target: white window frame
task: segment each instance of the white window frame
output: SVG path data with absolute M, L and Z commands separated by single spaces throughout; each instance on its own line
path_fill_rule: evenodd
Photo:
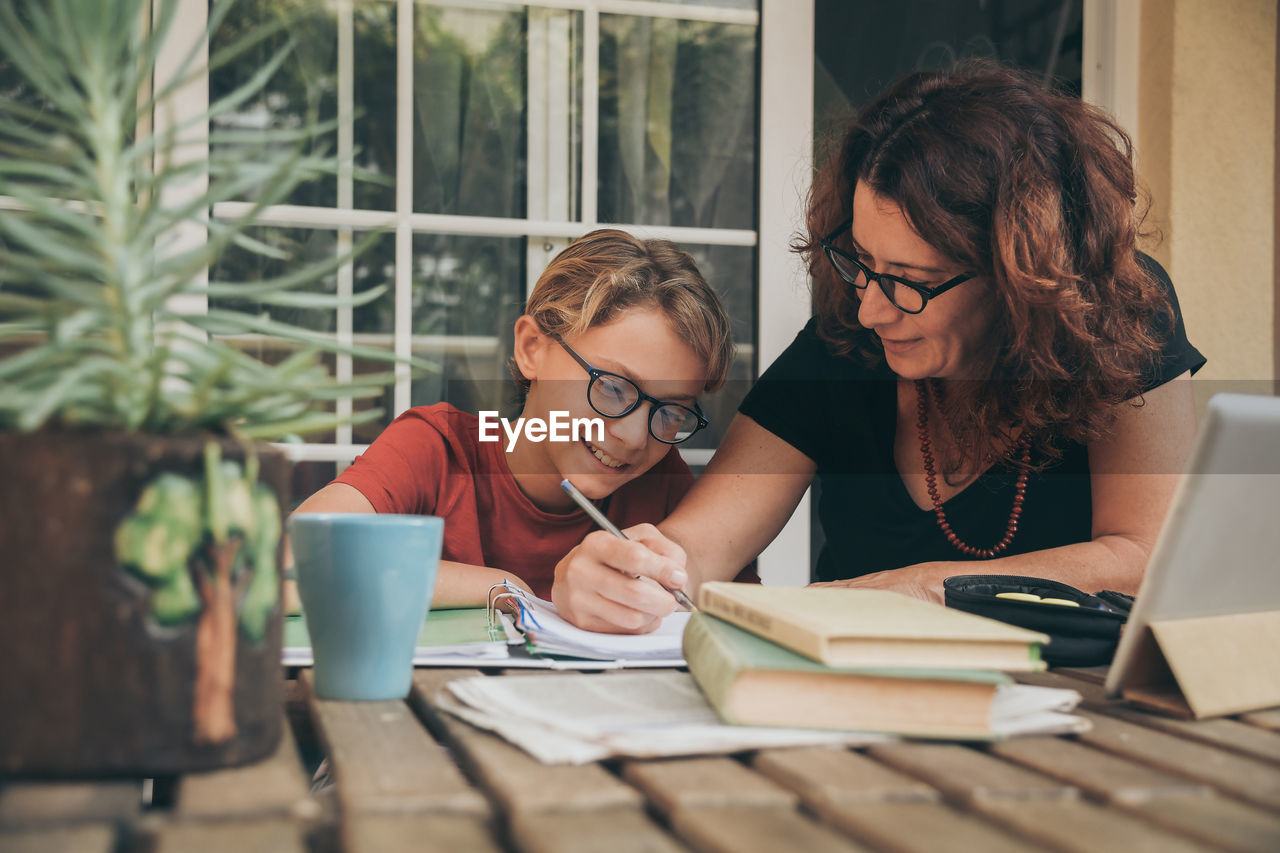
M 1139 0 L 1084 0 L 1083 15 L 1083 41 L 1082 96 L 1084 100 L 1109 111 L 1130 136 L 1136 151 L 1138 147 L 1138 122 L 1140 25 L 1141 7 Z
M 805 202 L 811 181 L 813 144 L 813 74 L 814 0 L 763 0 L 761 27 L 761 75 L 758 178 L 759 196 L 759 258 L 757 352 L 761 372 L 781 354 L 812 314 L 807 274 L 798 256 L 788 249 L 793 235 L 803 230 Z M 799 586 L 809 583 L 811 493 L 807 489 L 786 525 L 757 559 L 757 570 L 766 585 Z

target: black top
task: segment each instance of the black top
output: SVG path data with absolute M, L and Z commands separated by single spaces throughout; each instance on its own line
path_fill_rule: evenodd
M 748 393 L 739 410 L 816 462 L 820 484 L 819 516 L 826 539 L 814 573 L 814 581 L 837 580 L 929 561 L 970 559 L 945 540 L 932 509 L 921 510 L 911 498 L 894 464 L 898 379 L 884 362 L 869 367 L 853 356 L 836 356 L 816 333 L 816 320 L 811 320 Z M 1091 500 L 1087 447 L 1065 442 L 1063 457 L 1049 468 L 1030 474 L 1019 528 L 1005 556 L 1087 541 L 1091 538 Z M 961 540 L 977 548 L 991 547 L 1003 536 L 1011 510 L 1017 470 L 997 464 L 944 504 L 948 521 Z M 1164 269 L 1144 256 L 1171 299 L 1174 317 L 1158 364 L 1143 385 L 1148 391 L 1188 371 L 1196 372 L 1206 360 L 1188 340 L 1176 295 Z

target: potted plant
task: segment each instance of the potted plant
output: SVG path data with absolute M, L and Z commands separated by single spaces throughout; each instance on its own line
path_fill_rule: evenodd
M 0 651 L 7 664 L 0 691 L 0 773 L 158 775 L 253 760 L 274 748 L 282 725 L 280 647 L 280 539 L 287 461 L 262 441 L 333 426 L 336 417 L 321 410 L 324 401 L 379 392 L 389 373 L 339 384 L 318 357 L 325 351 L 389 360 L 386 351 L 339 346 L 333 338 L 271 319 L 257 305 L 330 310 L 375 299 L 381 289 L 346 300 L 315 291 L 314 283 L 334 272 L 344 258 L 255 282 L 205 281 L 206 272 L 230 245 L 264 254 L 276 251 L 246 233 L 266 206 L 280 202 L 301 182 L 337 171 L 336 161 L 307 152 L 325 126 L 312 117 L 297 127 L 257 134 L 211 133 L 208 158 L 190 158 L 190 129 L 255 98 L 285 58 L 284 51 L 193 123 L 151 122 L 171 109 L 183 86 L 207 73 L 192 56 L 168 81 L 153 81 L 158 56 L 173 31 L 175 1 L 127 0 L 25 0 L 0 5 L 0 57 L 24 82 L 0 95 L 0 456 L 6 476 L 0 491 Z M 296 353 L 271 365 L 240 351 L 225 336 L 261 333 L 297 344 Z M 213 203 L 250 194 L 254 205 L 236 221 L 213 221 Z M 259 29 L 210 57 L 211 69 L 270 34 Z M 210 7 L 207 39 L 232 4 L 217 0 Z M 195 227 L 207 239 L 184 244 L 181 230 Z M 208 301 L 207 310 L 183 310 L 190 297 Z

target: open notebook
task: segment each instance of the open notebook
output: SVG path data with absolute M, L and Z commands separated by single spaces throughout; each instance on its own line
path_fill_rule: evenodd
M 683 666 L 684 662 L 681 646 L 683 633 L 691 613 L 677 610 L 665 618 L 661 626 L 653 632 L 639 635 L 608 634 L 583 630 L 571 624 L 559 615 L 554 603 L 526 594 L 516 597 L 517 613 L 515 625 L 525 636 L 528 649 L 532 654 L 561 656 L 606 661 L 624 661 L 631 665 L 662 666 Z

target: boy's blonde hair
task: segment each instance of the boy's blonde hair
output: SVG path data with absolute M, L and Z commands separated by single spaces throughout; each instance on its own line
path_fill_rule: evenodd
M 656 307 L 666 315 L 672 329 L 708 365 L 704 391 L 714 391 L 724 383 L 734 353 L 729 319 L 718 296 L 701 275 L 691 256 L 669 241 L 658 239 L 640 240 L 618 229 L 599 229 L 576 240 L 559 253 L 540 276 L 525 308 L 544 333 L 564 339 L 615 319 L 621 311 L 635 307 Z M 514 380 L 526 394 L 530 385 L 513 360 L 509 363 Z

